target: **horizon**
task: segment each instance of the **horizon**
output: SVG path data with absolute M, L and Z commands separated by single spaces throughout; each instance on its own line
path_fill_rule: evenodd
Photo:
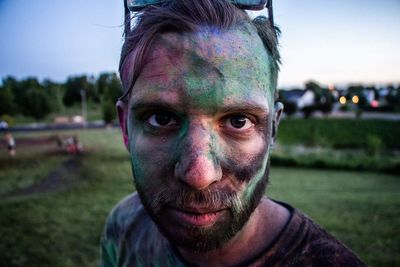
M 400 45 L 400 37 L 398 30 L 400 23 L 400 1 L 388 0 L 382 3 L 371 0 L 356 0 L 352 1 L 340 0 L 330 2 L 303 0 L 300 6 L 298 1 L 291 0 L 274 1 L 274 13 L 275 23 L 281 28 L 280 47 L 282 62 L 278 88 L 303 87 L 305 82 L 313 80 L 324 86 L 343 86 L 355 84 L 384 86 L 388 84 L 398 85 L 400 81 L 400 54 L 397 49 Z M 81 75 L 96 76 L 103 72 L 117 72 L 120 49 L 123 41 L 122 36 L 123 10 L 122 3 L 115 4 L 105 0 L 79 2 L 74 0 L 59 3 L 49 0 L 38 0 L 33 3 L 20 0 L 0 0 L 0 30 L 4 41 L 0 45 L 0 78 L 12 76 L 19 80 L 30 77 L 37 77 L 40 82 L 46 79 L 58 82 L 65 82 L 68 77 Z M 73 20 L 69 15 L 74 14 Z

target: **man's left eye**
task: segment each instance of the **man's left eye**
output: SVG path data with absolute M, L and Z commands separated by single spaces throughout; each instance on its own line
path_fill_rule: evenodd
M 224 125 L 226 128 L 234 130 L 246 130 L 254 126 L 254 123 L 246 116 L 242 114 L 237 114 L 239 115 L 233 115 L 228 117 L 225 122 Z

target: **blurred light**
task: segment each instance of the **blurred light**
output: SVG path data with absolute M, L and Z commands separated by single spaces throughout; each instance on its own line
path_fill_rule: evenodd
M 359 97 L 356 95 L 352 97 L 352 102 L 355 104 L 359 103 Z
M 339 99 L 340 104 L 342 104 L 342 105 L 346 104 L 347 101 L 345 96 L 341 96 Z
M 378 101 L 377 100 L 373 100 L 371 101 L 371 105 L 373 108 L 377 108 L 379 105 Z

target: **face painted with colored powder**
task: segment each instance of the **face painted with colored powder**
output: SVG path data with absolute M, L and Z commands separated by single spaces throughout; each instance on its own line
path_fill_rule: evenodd
M 273 106 L 273 92 L 270 69 L 271 60 L 255 30 L 249 26 L 241 26 L 241 28 L 224 31 L 207 28 L 200 32 L 179 34 L 169 33 L 160 35 L 154 44 L 145 66 L 135 84 L 129 101 L 128 122 L 128 138 L 135 184 L 143 203 L 163 234 L 176 246 L 195 251 L 209 251 L 220 247 L 238 233 L 258 205 L 266 187 L 268 176 L 269 147 L 272 141 L 273 123 L 276 118 Z

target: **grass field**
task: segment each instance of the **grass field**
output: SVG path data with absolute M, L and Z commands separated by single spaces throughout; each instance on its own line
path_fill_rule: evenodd
M 338 148 L 360 148 L 368 150 L 378 150 L 400 148 L 400 142 L 398 137 L 400 136 L 400 121 L 378 120 L 333 119 L 326 119 L 312 118 L 308 119 L 286 118 L 280 122 L 278 137 L 280 141 L 285 144 L 303 144 L 309 146 L 316 146 L 320 145 Z
M 19 147 L 16 159 L 9 159 L 3 148 L 0 152 L 0 266 L 35 266 L 54 267 L 97 266 L 99 257 L 98 248 L 101 231 L 108 212 L 122 197 L 134 190 L 127 153 L 123 148 L 121 139 L 117 130 L 91 130 L 61 133 L 70 135 L 76 132 L 87 151 L 82 155 L 71 156 L 63 153 L 53 143 L 27 145 L 24 149 Z M 272 167 L 271 178 L 268 194 L 273 198 L 287 202 L 300 209 L 332 233 L 352 249 L 370 266 L 400 266 L 400 176 L 376 173 L 328 170 L 296 169 Z M 19 194 L 24 188 L 39 184 L 55 174 L 63 178 L 52 190 L 39 190 L 35 193 Z M 29 138 L 49 136 L 54 132 L 28 134 Z M 27 138 L 27 135 L 17 135 L 17 138 Z M 71 165 L 65 163 L 75 163 Z

